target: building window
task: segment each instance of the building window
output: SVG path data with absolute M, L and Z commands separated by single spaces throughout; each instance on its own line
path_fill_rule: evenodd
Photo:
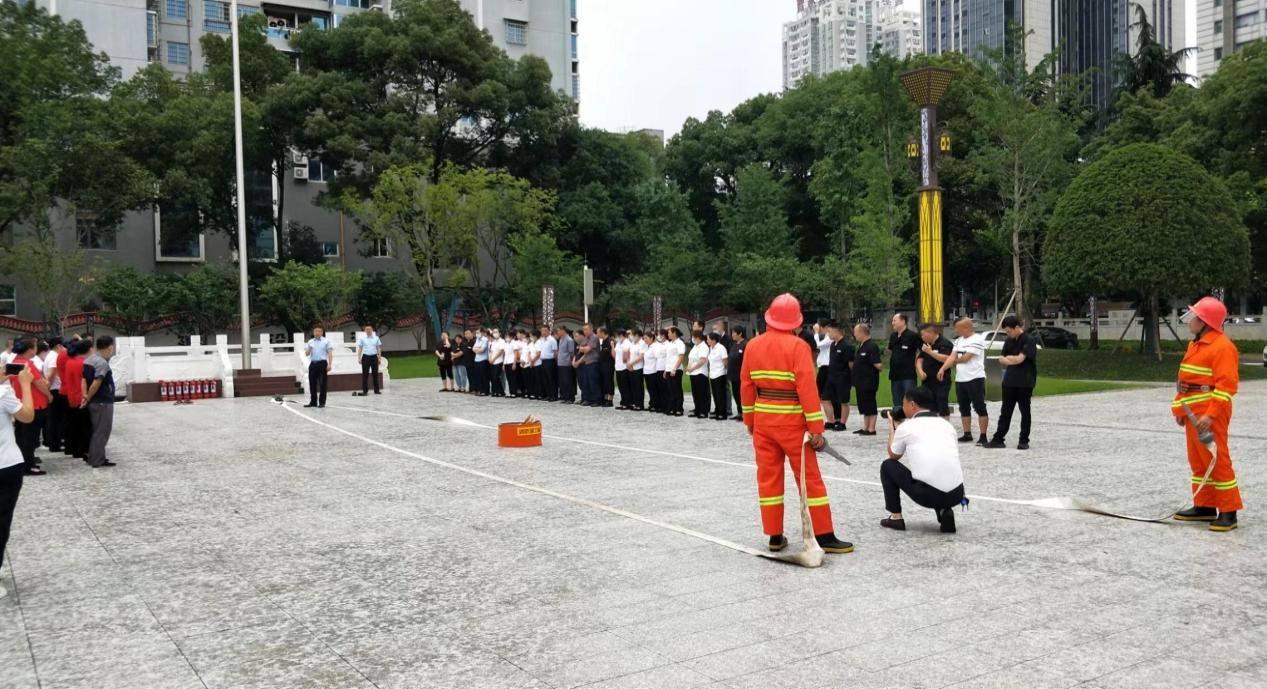
M 231 31 L 230 18 L 230 8 L 229 3 L 218 0 L 204 0 L 204 13 L 205 17 L 204 26 L 207 31 L 226 33 Z
M 1214 59 L 1217 61 L 1221 60 L 1223 56 L 1223 47 L 1216 47 L 1214 50 Z
M 578 17 L 577 10 L 577 0 L 570 0 L 570 17 L 574 18 Z
M 505 22 L 505 39 L 507 44 L 512 45 L 526 45 L 528 24 L 524 22 L 506 19 Z
M 325 258 L 337 258 L 340 254 L 340 247 L 338 242 L 322 242 L 322 253 Z
M 175 19 L 185 19 L 188 15 L 188 5 L 187 0 L 166 0 L 166 13 L 167 17 Z
M 169 42 L 167 44 L 167 62 L 171 64 L 180 65 L 189 65 L 189 44 L 181 42 Z
M 373 238 L 370 256 L 376 258 L 392 258 L 392 244 L 390 238 Z
M 200 230 L 201 224 L 201 216 L 197 210 L 175 205 L 157 206 L 154 211 L 154 217 L 156 261 L 165 262 L 202 262 L 204 258 L 204 236 Z
M 153 11 L 147 11 L 147 18 L 146 26 L 147 36 L 147 46 L 152 49 L 158 47 L 158 24 L 157 13 Z
M 1249 13 L 1242 14 L 1236 17 L 1234 22 L 1235 28 L 1244 28 L 1258 24 L 1260 19 L 1260 15 L 1257 11 Z
M 371 5 L 371 0 L 334 0 L 334 5 L 364 9 L 369 9 Z
M 1214 7 L 1218 8 L 1222 6 L 1222 0 L 1214 0 Z
M 1215 34 L 1221 34 L 1223 29 L 1223 20 L 1216 20 L 1214 23 L 1214 30 L 1213 28 Z
M 325 166 L 318 157 L 310 157 L 308 165 L 308 181 L 324 183 L 332 179 L 336 174 L 335 169 L 329 166 Z
M 579 100 L 579 90 L 580 78 L 578 74 L 572 74 L 572 89 L 573 91 L 572 96 L 574 100 Z
M 17 316 L 16 305 L 16 287 L 12 285 L 0 285 L 0 315 L 9 316 Z
M 577 59 L 578 55 L 578 51 L 577 47 L 578 41 L 578 35 L 571 35 L 571 55 L 572 59 Z
M 81 248 L 93 250 L 106 250 L 111 251 L 116 250 L 116 229 L 102 226 L 96 213 L 82 210 L 76 212 L 75 220 L 78 242 Z

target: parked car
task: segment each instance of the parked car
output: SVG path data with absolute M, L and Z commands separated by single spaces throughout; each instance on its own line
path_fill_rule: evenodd
M 995 355 L 999 355 L 1008 336 L 1006 332 L 1001 330 L 997 331 L 984 331 L 982 334 L 987 344 L 987 353 Z M 1040 336 L 1036 346 L 1039 349 L 1043 349 L 1042 340 Z
M 1078 349 L 1078 339 L 1076 334 L 1066 329 L 1055 327 L 1044 326 L 1035 328 L 1035 333 L 1041 343 L 1048 348 L 1067 349 Z

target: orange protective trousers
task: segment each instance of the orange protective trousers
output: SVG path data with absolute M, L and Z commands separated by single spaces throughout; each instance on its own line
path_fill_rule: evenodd
M 799 490 L 806 495 L 815 535 L 819 535 L 833 532 L 832 518 L 825 485 L 821 476 L 815 451 L 804 443 L 804 428 L 772 426 L 766 427 L 759 426 L 753 431 L 753 441 L 756 454 L 758 488 L 763 531 L 768 536 L 782 535 L 784 518 L 785 458 L 789 464 Z M 806 461 L 805 476 L 808 489 L 800 485 L 800 463 L 803 446 Z
M 1233 468 L 1228 446 L 1228 436 L 1229 420 L 1226 415 L 1212 418 L 1211 430 L 1214 435 L 1217 454 L 1214 468 L 1208 483 L 1204 487 L 1200 487 L 1210 460 L 1210 454 L 1205 445 L 1201 443 L 1192 424 L 1185 424 L 1187 444 L 1187 452 L 1192 474 L 1193 501 L 1195 506 L 1216 508 L 1221 512 L 1240 511 L 1243 507 L 1236 476 Z

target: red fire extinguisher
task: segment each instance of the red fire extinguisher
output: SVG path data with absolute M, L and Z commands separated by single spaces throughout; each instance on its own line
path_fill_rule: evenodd
M 164 380 L 159 380 L 160 390 L 160 401 L 169 401 L 170 396 L 168 382 Z
M 180 383 L 180 391 L 179 398 L 182 400 L 189 400 L 189 384 L 187 380 L 182 380 Z
M 200 399 L 206 399 L 210 397 L 210 379 L 202 379 L 200 382 Z
M 211 379 L 211 395 L 212 399 L 220 397 L 220 383 L 219 379 Z

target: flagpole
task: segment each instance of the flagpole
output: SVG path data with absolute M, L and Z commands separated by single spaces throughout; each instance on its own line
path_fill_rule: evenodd
M 251 369 L 251 359 L 249 298 L 248 285 L 245 192 L 240 62 L 239 51 L 239 17 L 237 0 L 231 0 L 230 11 L 235 139 L 236 193 L 238 240 L 239 280 L 241 329 L 242 369 Z

